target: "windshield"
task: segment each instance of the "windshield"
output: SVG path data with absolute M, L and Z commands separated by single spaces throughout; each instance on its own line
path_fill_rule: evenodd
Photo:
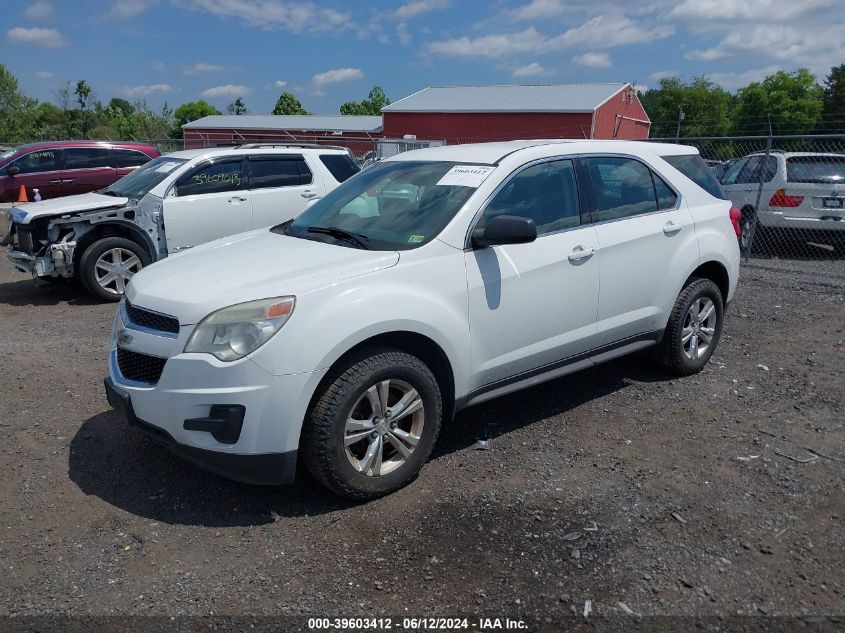
M 176 168 L 186 162 L 184 159 L 179 159 L 166 156 L 161 156 L 141 166 L 100 192 L 104 194 L 135 199 L 142 197 L 171 173 Z
M 686 155 L 675 155 L 663 156 L 663 159 L 701 187 L 715 197 L 727 200 L 728 198 L 722 190 L 712 171 L 698 154 L 688 154 Z
M 437 236 L 494 167 L 478 165 L 462 165 L 452 162 L 431 162 L 390 161 L 380 163 L 348 180 L 309 208 L 292 222 L 279 226 L 276 230 L 296 237 L 326 241 L 340 245 L 375 250 L 407 250 L 421 246 Z

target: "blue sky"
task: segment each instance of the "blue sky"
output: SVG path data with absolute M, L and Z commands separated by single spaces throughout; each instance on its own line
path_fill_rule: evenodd
M 222 109 L 237 96 L 242 96 L 251 114 L 269 113 L 280 91 L 293 91 L 312 113 L 336 113 L 342 101 L 363 99 L 374 84 L 381 84 L 393 102 L 428 85 L 599 82 L 626 82 L 653 87 L 662 75 L 706 75 L 732 90 L 772 72 L 808 66 L 821 80 L 831 67 L 845 62 L 845 0 L 423 0 L 352 2 L 344 1 L 242 0 L 4 0 L 1 21 L 0 59 L 18 78 L 26 94 L 51 101 L 55 87 L 67 80 L 87 79 L 103 102 L 114 96 L 145 99 L 152 105 L 177 104 L 202 98 Z

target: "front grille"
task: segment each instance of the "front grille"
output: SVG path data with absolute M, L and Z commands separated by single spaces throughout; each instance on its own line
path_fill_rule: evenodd
M 177 318 L 158 313 L 134 306 L 127 300 L 125 304 L 126 313 L 131 323 L 150 329 L 173 334 L 178 334 L 180 326 Z
M 160 377 L 167 359 L 148 355 L 135 352 L 121 348 L 117 348 L 117 361 L 118 367 L 123 377 L 133 381 L 148 383 L 152 385 L 157 383 Z
M 16 231 L 18 238 L 18 247 L 19 251 L 29 254 L 35 254 L 35 240 L 34 231 L 30 229 L 22 229 L 20 226 L 16 227 Z

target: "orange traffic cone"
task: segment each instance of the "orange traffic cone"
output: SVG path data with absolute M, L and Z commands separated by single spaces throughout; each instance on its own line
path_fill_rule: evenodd
M 18 202 L 28 202 L 28 199 L 25 186 L 21 184 L 19 191 Z

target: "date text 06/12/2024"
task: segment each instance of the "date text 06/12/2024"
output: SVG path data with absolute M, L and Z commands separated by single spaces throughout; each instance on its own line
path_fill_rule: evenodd
M 402 630 L 527 630 L 527 625 L 523 620 L 507 618 L 441 618 L 433 617 L 373 618 L 361 617 L 357 618 L 308 618 L 308 630 L 390 630 L 395 629 Z

